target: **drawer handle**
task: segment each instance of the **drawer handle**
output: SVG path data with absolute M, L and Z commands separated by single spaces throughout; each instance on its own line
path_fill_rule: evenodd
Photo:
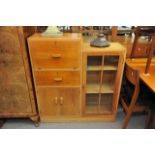
M 52 57 L 53 59 L 57 59 L 61 58 L 61 54 L 53 54 Z
M 62 77 L 57 77 L 53 79 L 55 80 L 53 81 L 60 82 L 62 81 Z
M 60 105 L 63 105 L 63 97 L 60 97 Z

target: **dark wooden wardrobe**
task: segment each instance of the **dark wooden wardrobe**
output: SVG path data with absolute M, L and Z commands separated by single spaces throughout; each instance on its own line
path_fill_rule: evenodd
M 6 26 L 0 26 L 0 118 L 8 118 L 15 117 L 13 118 L 23 117 L 27 117 L 34 121 L 36 123 L 38 119 L 36 106 L 35 101 L 35 97 L 33 89 L 33 85 L 30 67 L 29 58 L 27 50 L 27 47 L 26 38 L 34 32 L 36 30 L 32 27 L 26 27 Z

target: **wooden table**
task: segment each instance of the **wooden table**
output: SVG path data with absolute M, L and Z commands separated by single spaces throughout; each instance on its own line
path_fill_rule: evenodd
M 127 59 L 126 62 L 129 66 L 138 70 L 139 70 L 140 74 L 140 79 L 152 90 L 155 94 L 155 58 L 152 59 L 152 62 L 150 68 L 150 73 L 148 74 L 143 74 L 145 73 L 145 69 L 147 60 L 146 58 L 141 58 L 137 59 L 134 59 L 130 60 L 132 59 Z

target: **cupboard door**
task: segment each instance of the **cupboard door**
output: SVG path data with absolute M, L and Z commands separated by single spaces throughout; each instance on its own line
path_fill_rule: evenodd
M 80 113 L 80 88 L 60 88 L 60 111 L 61 115 L 79 115 Z
M 115 95 L 116 77 L 118 73 L 118 66 L 120 62 L 120 56 L 118 55 L 104 55 L 100 54 L 98 55 L 88 55 L 86 56 L 87 62 L 85 65 L 86 69 L 86 75 L 85 82 L 86 86 L 84 98 L 85 102 L 84 108 L 83 112 L 86 114 L 111 114 L 113 109 L 113 104 L 114 104 L 113 100 Z
M 56 116 L 73 115 L 78 115 L 80 112 L 80 89 L 78 88 L 65 88 L 51 87 L 53 88 L 45 87 L 41 87 L 37 89 L 38 99 L 39 109 L 40 115 L 41 117 L 48 116 Z
M 41 117 L 48 116 L 55 116 L 59 115 L 60 111 L 59 113 L 59 89 L 55 88 L 41 87 L 43 88 L 38 88 L 37 91 L 38 98 L 39 112 Z

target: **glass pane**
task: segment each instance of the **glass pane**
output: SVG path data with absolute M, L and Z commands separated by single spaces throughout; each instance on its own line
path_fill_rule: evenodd
M 87 94 L 86 97 L 86 114 L 94 114 L 99 112 L 99 108 L 98 110 L 99 106 L 98 107 L 99 99 L 99 95 L 97 94 Z
M 86 87 L 87 93 L 99 93 L 100 82 L 101 72 L 99 71 L 90 71 L 92 72 L 87 72 L 87 76 Z
M 103 71 L 102 87 L 101 90 L 102 93 L 113 93 L 114 92 L 115 80 L 117 71 Z
M 89 71 L 93 70 L 91 71 L 96 70 L 100 70 L 102 61 L 102 56 L 88 56 L 87 63 L 88 63 L 87 66 L 87 71 L 91 70 Z
M 112 106 L 113 94 L 102 94 L 101 96 L 100 109 L 100 113 L 102 114 L 105 113 L 103 114 L 107 113 L 111 113 L 112 111 Z
M 103 70 L 117 70 L 118 63 L 119 59 L 119 56 L 105 56 L 104 59 L 104 67 L 105 69 Z

